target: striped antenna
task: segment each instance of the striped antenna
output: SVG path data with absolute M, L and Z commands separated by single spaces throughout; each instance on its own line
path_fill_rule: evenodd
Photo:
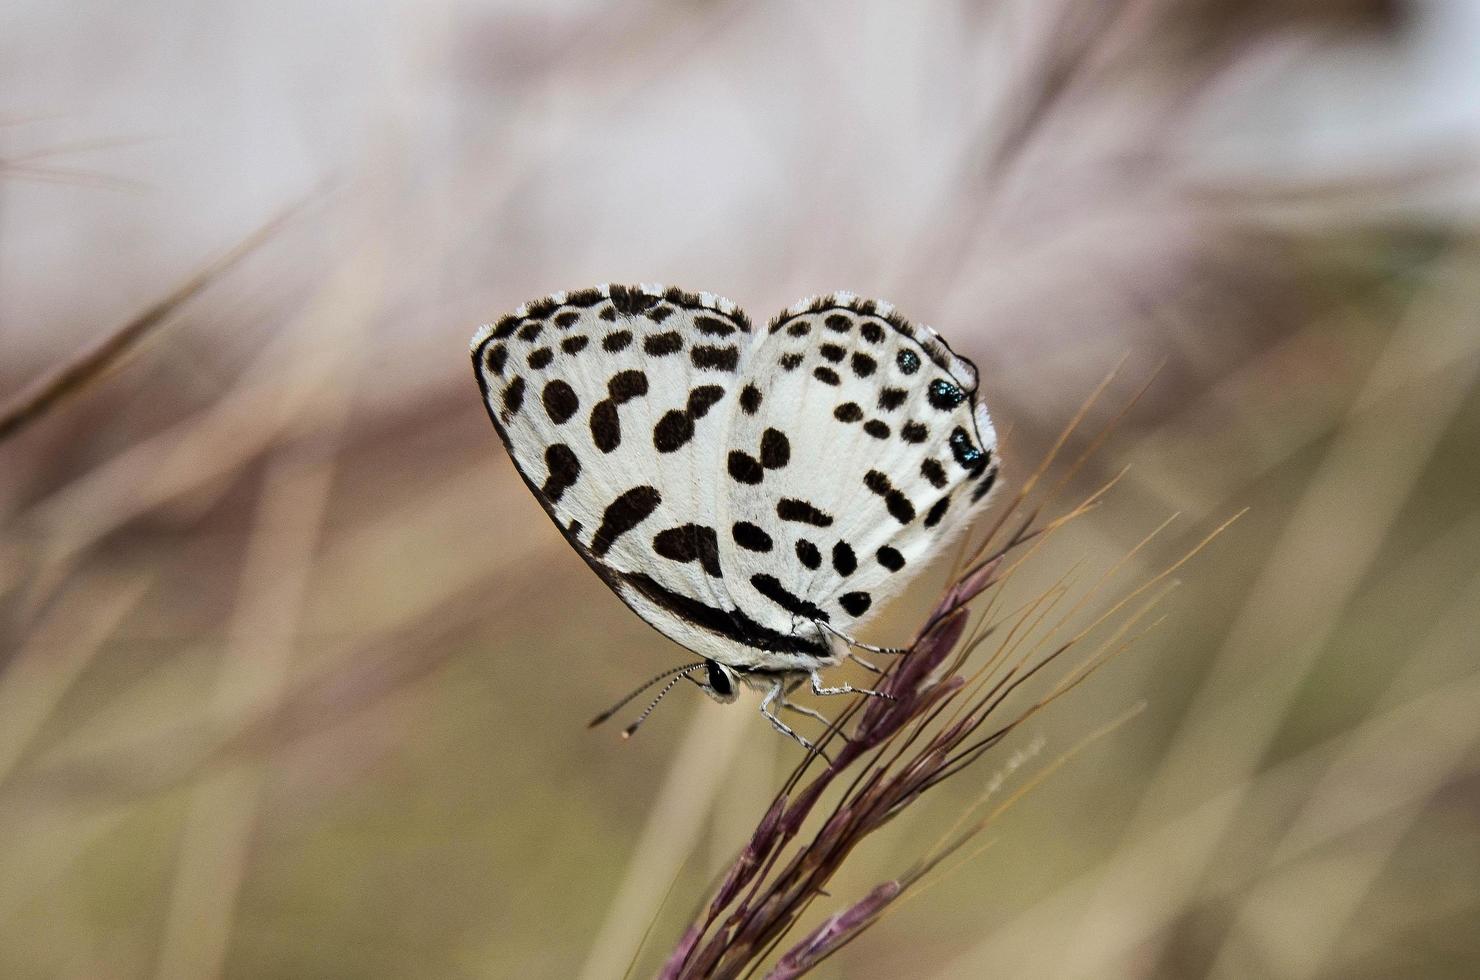
M 667 695 L 678 682 L 688 676 L 690 672 L 704 666 L 706 662 L 701 662 L 678 670 L 675 675 L 663 688 L 637 719 L 625 728 L 621 736 L 625 739 L 630 738 L 663 698 Z
M 593 718 L 588 724 L 587 728 L 593 728 L 606 721 L 619 710 L 652 685 L 674 674 L 684 676 L 689 672 L 704 665 L 704 660 L 696 663 L 673 668 L 660 673 L 641 685 L 607 709 Z

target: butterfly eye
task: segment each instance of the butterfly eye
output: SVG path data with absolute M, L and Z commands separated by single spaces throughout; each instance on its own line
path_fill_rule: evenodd
M 711 660 L 706 662 L 708 685 L 718 696 L 726 698 L 731 697 L 734 693 L 729 677 L 720 665 Z

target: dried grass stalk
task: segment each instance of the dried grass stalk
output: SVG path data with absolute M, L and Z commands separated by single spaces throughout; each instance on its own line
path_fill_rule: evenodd
M 1027 719 L 1077 685 L 1144 633 L 1174 571 L 1225 528 L 1220 526 L 1181 559 L 1113 601 L 1087 625 L 1060 639 L 1087 603 L 1102 595 L 1112 575 L 1163 529 L 1159 527 L 1076 602 L 1068 602 L 1067 577 L 1026 605 L 1008 612 L 998 609 L 1002 586 L 1063 526 L 1097 505 L 1108 484 L 1056 520 L 1042 520 L 1043 509 L 1115 424 L 1098 435 L 1027 517 L 1025 503 L 1105 385 L 1094 394 L 979 546 L 964 559 L 904 656 L 895 662 L 878 687 L 891 697 L 856 701 L 829 729 L 778 792 L 701 915 L 685 931 L 658 974 L 665 980 L 748 977 L 768 962 L 856 847 L 933 789 L 977 763 Z M 1077 747 L 1037 774 L 1025 787 L 983 817 L 971 807 L 945 837 L 900 876 L 879 883 L 866 895 L 828 917 L 773 961 L 769 978 L 800 977 L 865 931 L 945 860 L 959 852 L 1026 791 L 1072 756 Z M 1036 697 L 1013 699 L 1023 686 L 1081 647 L 1087 654 Z M 985 606 L 985 616 L 973 617 L 973 606 Z

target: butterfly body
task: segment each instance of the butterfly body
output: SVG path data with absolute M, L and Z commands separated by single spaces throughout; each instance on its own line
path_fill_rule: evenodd
M 471 346 L 474 369 L 491 419 L 522 477 L 567 539 L 626 604 L 664 635 L 699 654 L 710 667 L 705 692 L 728 701 L 741 684 L 766 690 L 768 705 L 786 706 L 785 693 L 801 678 L 827 694 L 816 673 L 848 656 L 851 631 L 962 528 L 987 498 L 996 481 L 995 433 L 977 394 L 977 371 L 928 329 L 901 319 L 889 305 L 841 293 L 797 303 L 758 331 L 735 305 L 717 296 L 652 286 L 602 286 L 539 299 L 476 332 Z

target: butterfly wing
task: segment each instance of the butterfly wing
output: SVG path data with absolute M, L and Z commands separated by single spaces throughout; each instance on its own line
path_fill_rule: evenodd
M 714 296 L 653 287 L 604 286 L 540 299 L 479 331 L 472 343 L 473 365 L 492 421 L 522 477 L 571 544 L 628 605 L 667 636 L 707 656 L 715 635 L 735 632 L 734 605 L 722 578 L 713 508 L 723 467 L 723 434 L 750 348 L 750 322 L 733 304 Z
M 818 621 L 844 634 L 866 616 L 957 533 L 984 502 L 996 481 L 995 434 L 985 407 L 977 401 L 977 374 L 973 364 L 953 354 L 934 332 L 897 317 L 890 305 L 839 294 L 802 303 L 776 318 L 751 354 L 725 447 L 721 513 L 721 555 L 734 601 L 777 632 L 818 633 Z

